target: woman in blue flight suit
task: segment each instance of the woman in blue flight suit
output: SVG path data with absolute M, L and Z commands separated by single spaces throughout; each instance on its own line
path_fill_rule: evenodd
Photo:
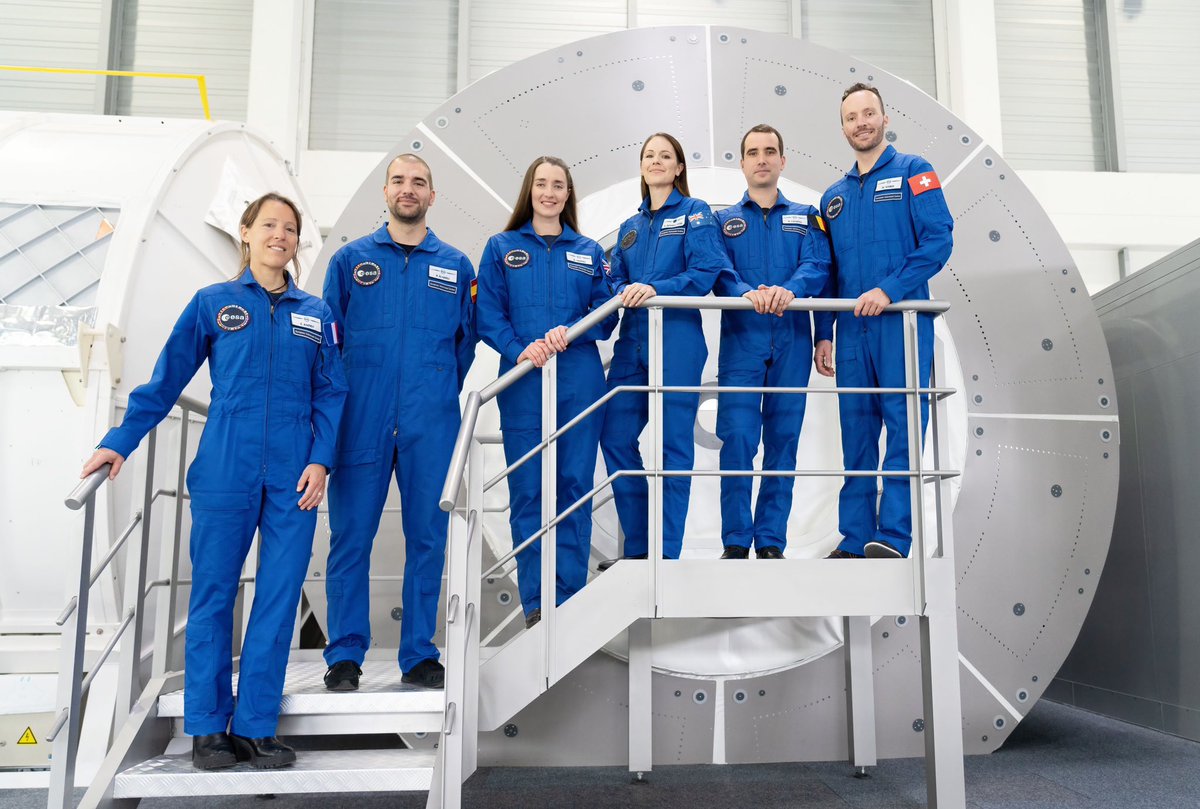
M 731 269 L 712 210 L 704 201 L 689 197 L 684 151 L 674 136 L 657 132 L 648 138 L 641 151 L 641 191 L 643 199 L 639 212 L 622 224 L 611 256 L 610 283 L 626 306 L 607 381 L 609 387 L 648 384 L 648 317 L 638 306 L 653 296 L 708 295 L 720 271 Z M 666 385 L 699 386 L 707 352 L 699 310 L 665 310 L 663 319 L 664 381 Z M 639 437 L 648 420 L 648 397 L 643 394 L 620 393 L 608 403 L 600 443 L 609 472 L 643 469 Z M 664 465 L 667 470 L 692 470 L 694 460 L 694 425 L 699 403 L 699 393 L 672 393 L 664 395 Z M 624 558 L 645 558 L 648 551 L 648 483 L 646 477 L 620 477 L 612 484 L 619 518 L 625 536 L 623 554 Z M 689 477 L 671 477 L 664 479 L 663 528 L 663 557 L 679 558 L 691 489 Z
M 175 325 L 148 381 L 130 394 L 123 423 L 108 432 L 82 470 L 83 478 L 109 463 L 111 480 L 143 438 L 168 413 L 203 362 L 208 359 L 212 386 L 209 416 L 187 480 L 192 516 L 190 547 L 192 578 L 186 645 L 185 690 L 185 732 L 193 736 L 193 765 L 200 770 L 227 767 L 242 759 L 257 768 L 275 768 L 295 761 L 294 751 L 274 738 L 297 604 L 310 557 L 318 504 L 322 501 L 346 391 L 332 315 L 323 301 L 299 290 L 285 269 L 296 255 L 301 226 L 301 213 L 289 199 L 271 192 L 250 204 L 240 221 L 242 272 L 236 279 L 198 290 Z M 257 528 L 261 538 L 255 596 L 242 650 L 238 698 L 235 709 L 231 684 L 232 618 L 240 571 Z
M 488 240 L 480 265 L 478 282 L 477 323 L 481 338 L 501 355 L 501 375 L 527 358 L 540 368 L 557 352 L 558 427 L 603 396 L 605 385 L 602 363 L 595 342 L 609 337 L 618 322 L 616 315 L 568 344 L 565 337 L 568 326 L 608 299 L 611 294 L 604 276 L 605 260 L 601 245 L 578 233 L 574 185 L 566 162 L 546 155 L 530 164 L 506 229 Z M 598 410 L 558 439 L 557 510 L 559 514 L 592 489 L 602 415 Z M 506 462 L 513 464 L 541 441 L 541 373 L 531 372 L 498 396 Z M 556 603 L 562 603 L 586 583 L 592 524 L 590 508 L 582 507 L 557 525 Z M 509 474 L 510 518 L 514 547 L 529 538 L 543 525 L 541 510 L 541 467 L 540 454 Z M 541 592 L 540 539 L 517 556 L 519 589 L 528 627 L 540 620 Z

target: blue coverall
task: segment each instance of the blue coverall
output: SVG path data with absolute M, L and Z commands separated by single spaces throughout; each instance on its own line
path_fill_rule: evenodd
M 739 203 L 716 214 L 733 268 L 720 274 L 713 291 L 720 296 L 739 297 L 763 285 L 784 287 L 799 298 L 820 294 L 829 279 L 830 265 L 829 245 L 817 209 L 790 201 L 779 192 L 774 206 L 765 211 L 746 194 Z M 812 322 L 808 312 L 789 312 L 780 317 L 747 311 L 722 312 L 718 378 L 721 386 L 772 387 L 803 387 L 808 384 L 812 351 Z M 720 393 L 716 432 L 721 440 L 720 465 L 722 470 L 750 470 L 761 439 L 764 449 L 762 469 L 790 471 L 796 468 L 797 445 L 805 408 L 805 394 Z M 792 478 L 766 477 L 762 479 L 752 519 L 750 506 L 752 479 L 748 477 L 721 478 L 722 543 L 726 546 L 784 549 L 794 483 Z
M 631 283 L 650 284 L 660 296 L 708 295 L 719 273 L 731 267 L 714 216 L 706 202 L 673 191 L 659 210 L 651 212 L 649 197 L 642 202 L 638 213 L 620 225 L 618 243 L 611 253 L 610 284 L 618 294 Z M 648 419 L 648 396 L 640 393 L 620 393 L 607 403 L 600 444 L 609 472 L 644 469 L 639 440 Z M 665 310 L 663 321 L 663 384 L 699 387 L 707 353 L 699 310 Z M 607 380 L 609 390 L 621 385 L 648 385 L 648 316 L 645 308 L 625 309 Z M 694 426 L 699 403 L 699 393 L 670 393 L 664 395 L 663 449 L 665 470 L 692 470 L 694 462 Z M 643 476 L 620 477 L 612 484 L 619 520 L 625 534 L 623 556 L 645 555 L 648 550 L 648 480 Z M 680 557 L 691 486 L 690 477 L 667 477 L 663 483 L 663 557 Z
M 559 325 L 571 325 L 611 296 L 603 270 L 606 264 L 602 247 L 565 225 L 550 248 L 529 221 L 518 230 L 497 234 L 487 242 L 479 268 L 478 326 L 481 339 L 501 354 L 500 375 L 510 371 L 525 348 Z M 559 428 L 605 393 L 604 370 L 595 342 L 610 336 L 619 318 L 615 313 L 602 324 L 570 343 L 566 351 L 557 355 L 557 424 Z M 557 514 L 568 508 L 593 487 L 603 408 L 571 428 L 557 442 Z M 541 441 L 542 372 L 534 370 L 498 396 L 506 462 L 511 465 Z M 556 603 L 562 603 L 586 584 L 592 525 L 590 505 L 586 504 L 557 525 Z M 514 547 L 541 529 L 541 455 L 526 462 L 508 476 L 511 527 Z M 540 539 L 517 556 L 519 593 L 526 614 L 541 607 Z
M 203 362 L 208 359 L 212 386 L 209 414 L 187 481 L 192 519 L 190 550 L 192 578 L 186 638 L 185 693 L 185 733 L 195 736 L 227 731 L 249 738 L 274 736 L 299 596 L 309 562 L 317 512 L 298 508 L 297 483 L 309 463 L 333 468 L 336 434 L 347 390 L 340 358 L 332 342 L 332 314 L 322 301 L 290 284 L 275 305 L 247 268 L 236 280 L 209 286 L 196 293 L 175 325 L 147 383 L 132 391 L 122 425 L 109 431 L 99 445 L 128 458 L 148 432 L 166 416 Z M 241 569 L 257 527 L 261 537 L 254 601 L 242 649 L 238 697 L 235 709 L 231 685 L 233 608 Z
M 459 390 L 474 356 L 476 333 L 473 297 L 474 269 L 465 255 L 428 232 L 422 242 L 409 254 L 391 239 L 387 226 L 345 245 L 330 259 L 323 296 L 345 331 L 342 356 L 350 389 L 337 447 L 337 472 L 329 487 L 331 536 L 326 583 L 329 639 L 324 655 L 328 666 L 347 659 L 360 666 L 370 645 L 369 596 L 370 555 L 393 472 L 400 492 L 406 557 L 402 593 L 402 617 L 398 662 L 405 674 L 423 660 L 440 658 L 434 643 L 449 516 L 439 508 L 440 493 L 460 423 Z
M 834 261 L 833 285 L 837 298 L 853 298 L 879 287 L 893 300 L 929 300 L 928 280 L 941 269 L 951 255 L 953 221 L 932 166 L 919 156 L 900 153 L 889 145 L 869 172 L 861 177 L 857 165 L 823 194 L 821 206 L 831 238 Z M 855 318 L 852 312 L 837 313 L 836 376 L 838 387 L 905 387 L 901 312 Z M 839 527 L 843 537 L 838 549 L 862 556 L 866 543 L 880 540 L 907 556 L 911 543 L 911 509 L 909 479 L 885 477 L 877 516 L 875 479 L 867 477 L 846 477 L 839 498 Z M 880 426 L 887 428 L 883 470 L 896 471 L 908 470 L 906 399 L 902 394 L 839 394 L 839 405 L 844 467 L 849 470 L 878 470 Z M 928 387 L 933 353 L 933 315 L 921 314 L 918 325 L 919 386 Z M 833 340 L 833 314 L 820 312 L 816 318 L 816 340 Z M 922 397 L 922 429 L 928 417 L 928 397 Z

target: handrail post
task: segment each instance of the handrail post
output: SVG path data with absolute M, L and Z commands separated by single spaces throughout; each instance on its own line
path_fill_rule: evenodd
M 481 571 L 482 567 L 484 484 L 486 477 L 483 446 L 478 440 L 472 439 L 469 460 L 471 471 L 467 480 L 467 498 L 472 505 L 469 512 L 474 514 L 474 520 L 469 520 L 467 526 L 465 601 L 465 637 L 463 655 L 464 685 L 462 707 L 460 712 L 463 749 L 463 762 L 462 781 L 476 771 L 478 754 L 479 691 L 480 663 L 480 643 L 482 592 Z
M 540 541 L 541 553 L 539 561 L 541 575 L 540 582 L 541 619 L 544 625 L 541 633 L 543 682 L 548 689 L 559 677 L 554 664 L 555 648 L 554 640 L 557 599 L 557 524 L 551 524 L 558 512 L 557 483 L 557 468 L 558 441 L 548 442 L 541 458 L 541 524 L 551 526 Z M 557 395 L 558 357 L 555 353 L 542 368 L 542 422 L 541 441 L 546 442 L 557 427 Z
M 170 669 L 173 650 L 179 561 L 186 482 L 188 436 L 190 421 L 190 407 L 181 403 L 181 415 L 177 470 L 174 524 L 171 543 L 160 548 L 159 568 L 161 577 L 168 580 L 166 593 L 159 593 L 157 598 L 152 671 L 152 676 L 163 676 Z
M 913 568 L 914 584 L 914 615 L 925 614 L 926 562 L 923 482 L 923 471 L 921 394 L 917 391 L 921 385 L 919 350 L 918 315 L 915 311 L 907 310 L 902 313 L 903 342 L 905 369 L 905 386 L 910 392 L 905 394 L 907 422 L 908 456 L 908 470 L 917 474 L 908 478 L 909 484 L 911 523 L 911 545 L 909 555 Z
M 66 710 L 65 726 L 60 726 L 53 738 L 51 775 L 47 805 L 48 809 L 62 809 L 73 804 L 74 775 L 80 737 L 81 719 L 82 682 L 89 601 L 91 562 L 95 515 L 95 492 L 85 502 L 83 537 L 80 552 L 77 604 L 74 616 L 65 625 L 61 638 L 57 691 L 58 717 Z
M 122 640 L 118 672 L 118 686 L 113 729 L 114 737 L 125 723 L 130 709 L 136 701 L 142 690 L 140 674 L 148 554 L 155 487 L 154 482 L 157 436 L 157 426 L 149 433 L 146 452 L 144 491 L 140 540 L 137 549 L 127 548 L 124 602 L 126 611 L 133 609 L 133 621 L 127 637 Z
M 653 473 L 649 481 L 650 487 L 648 502 L 648 560 L 649 582 L 647 615 L 652 618 L 658 615 L 659 572 L 663 553 L 663 545 L 664 449 L 663 431 L 664 401 L 661 389 L 663 382 L 663 308 L 655 307 L 648 310 L 648 385 L 655 390 L 649 394 L 649 422 L 652 453 Z

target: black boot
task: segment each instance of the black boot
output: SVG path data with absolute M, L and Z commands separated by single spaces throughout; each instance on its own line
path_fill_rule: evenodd
M 296 761 L 295 751 L 289 746 L 281 742 L 275 736 L 251 738 L 230 734 L 238 761 L 248 761 L 251 767 L 258 769 L 272 769 L 290 765 Z
M 192 761 L 194 768 L 202 770 L 209 770 L 230 767 L 237 763 L 237 758 L 229 734 L 221 732 L 217 733 L 193 737 L 193 748 Z

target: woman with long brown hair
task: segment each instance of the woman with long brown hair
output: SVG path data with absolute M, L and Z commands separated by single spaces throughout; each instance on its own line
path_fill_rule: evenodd
M 481 338 L 501 354 L 501 375 L 526 359 L 539 368 L 557 353 L 557 426 L 561 426 L 604 394 L 604 372 L 595 342 L 611 335 L 617 316 L 567 344 L 567 328 L 611 296 L 604 277 L 604 252 L 598 243 L 577 233 L 576 196 L 568 165 L 558 157 L 542 156 L 530 164 L 505 230 L 489 239 L 478 270 L 477 324 Z M 598 411 L 574 426 L 558 440 L 557 509 L 560 514 L 592 488 L 602 416 Z M 541 441 L 541 373 L 529 373 L 498 396 L 506 463 L 512 464 Z M 562 603 L 586 583 L 592 523 L 590 508 L 581 508 L 557 525 L 556 603 Z M 539 455 L 509 474 L 510 520 L 514 547 L 533 535 L 541 526 L 541 464 Z M 528 627 L 540 620 L 541 594 L 540 539 L 517 556 L 518 584 Z

